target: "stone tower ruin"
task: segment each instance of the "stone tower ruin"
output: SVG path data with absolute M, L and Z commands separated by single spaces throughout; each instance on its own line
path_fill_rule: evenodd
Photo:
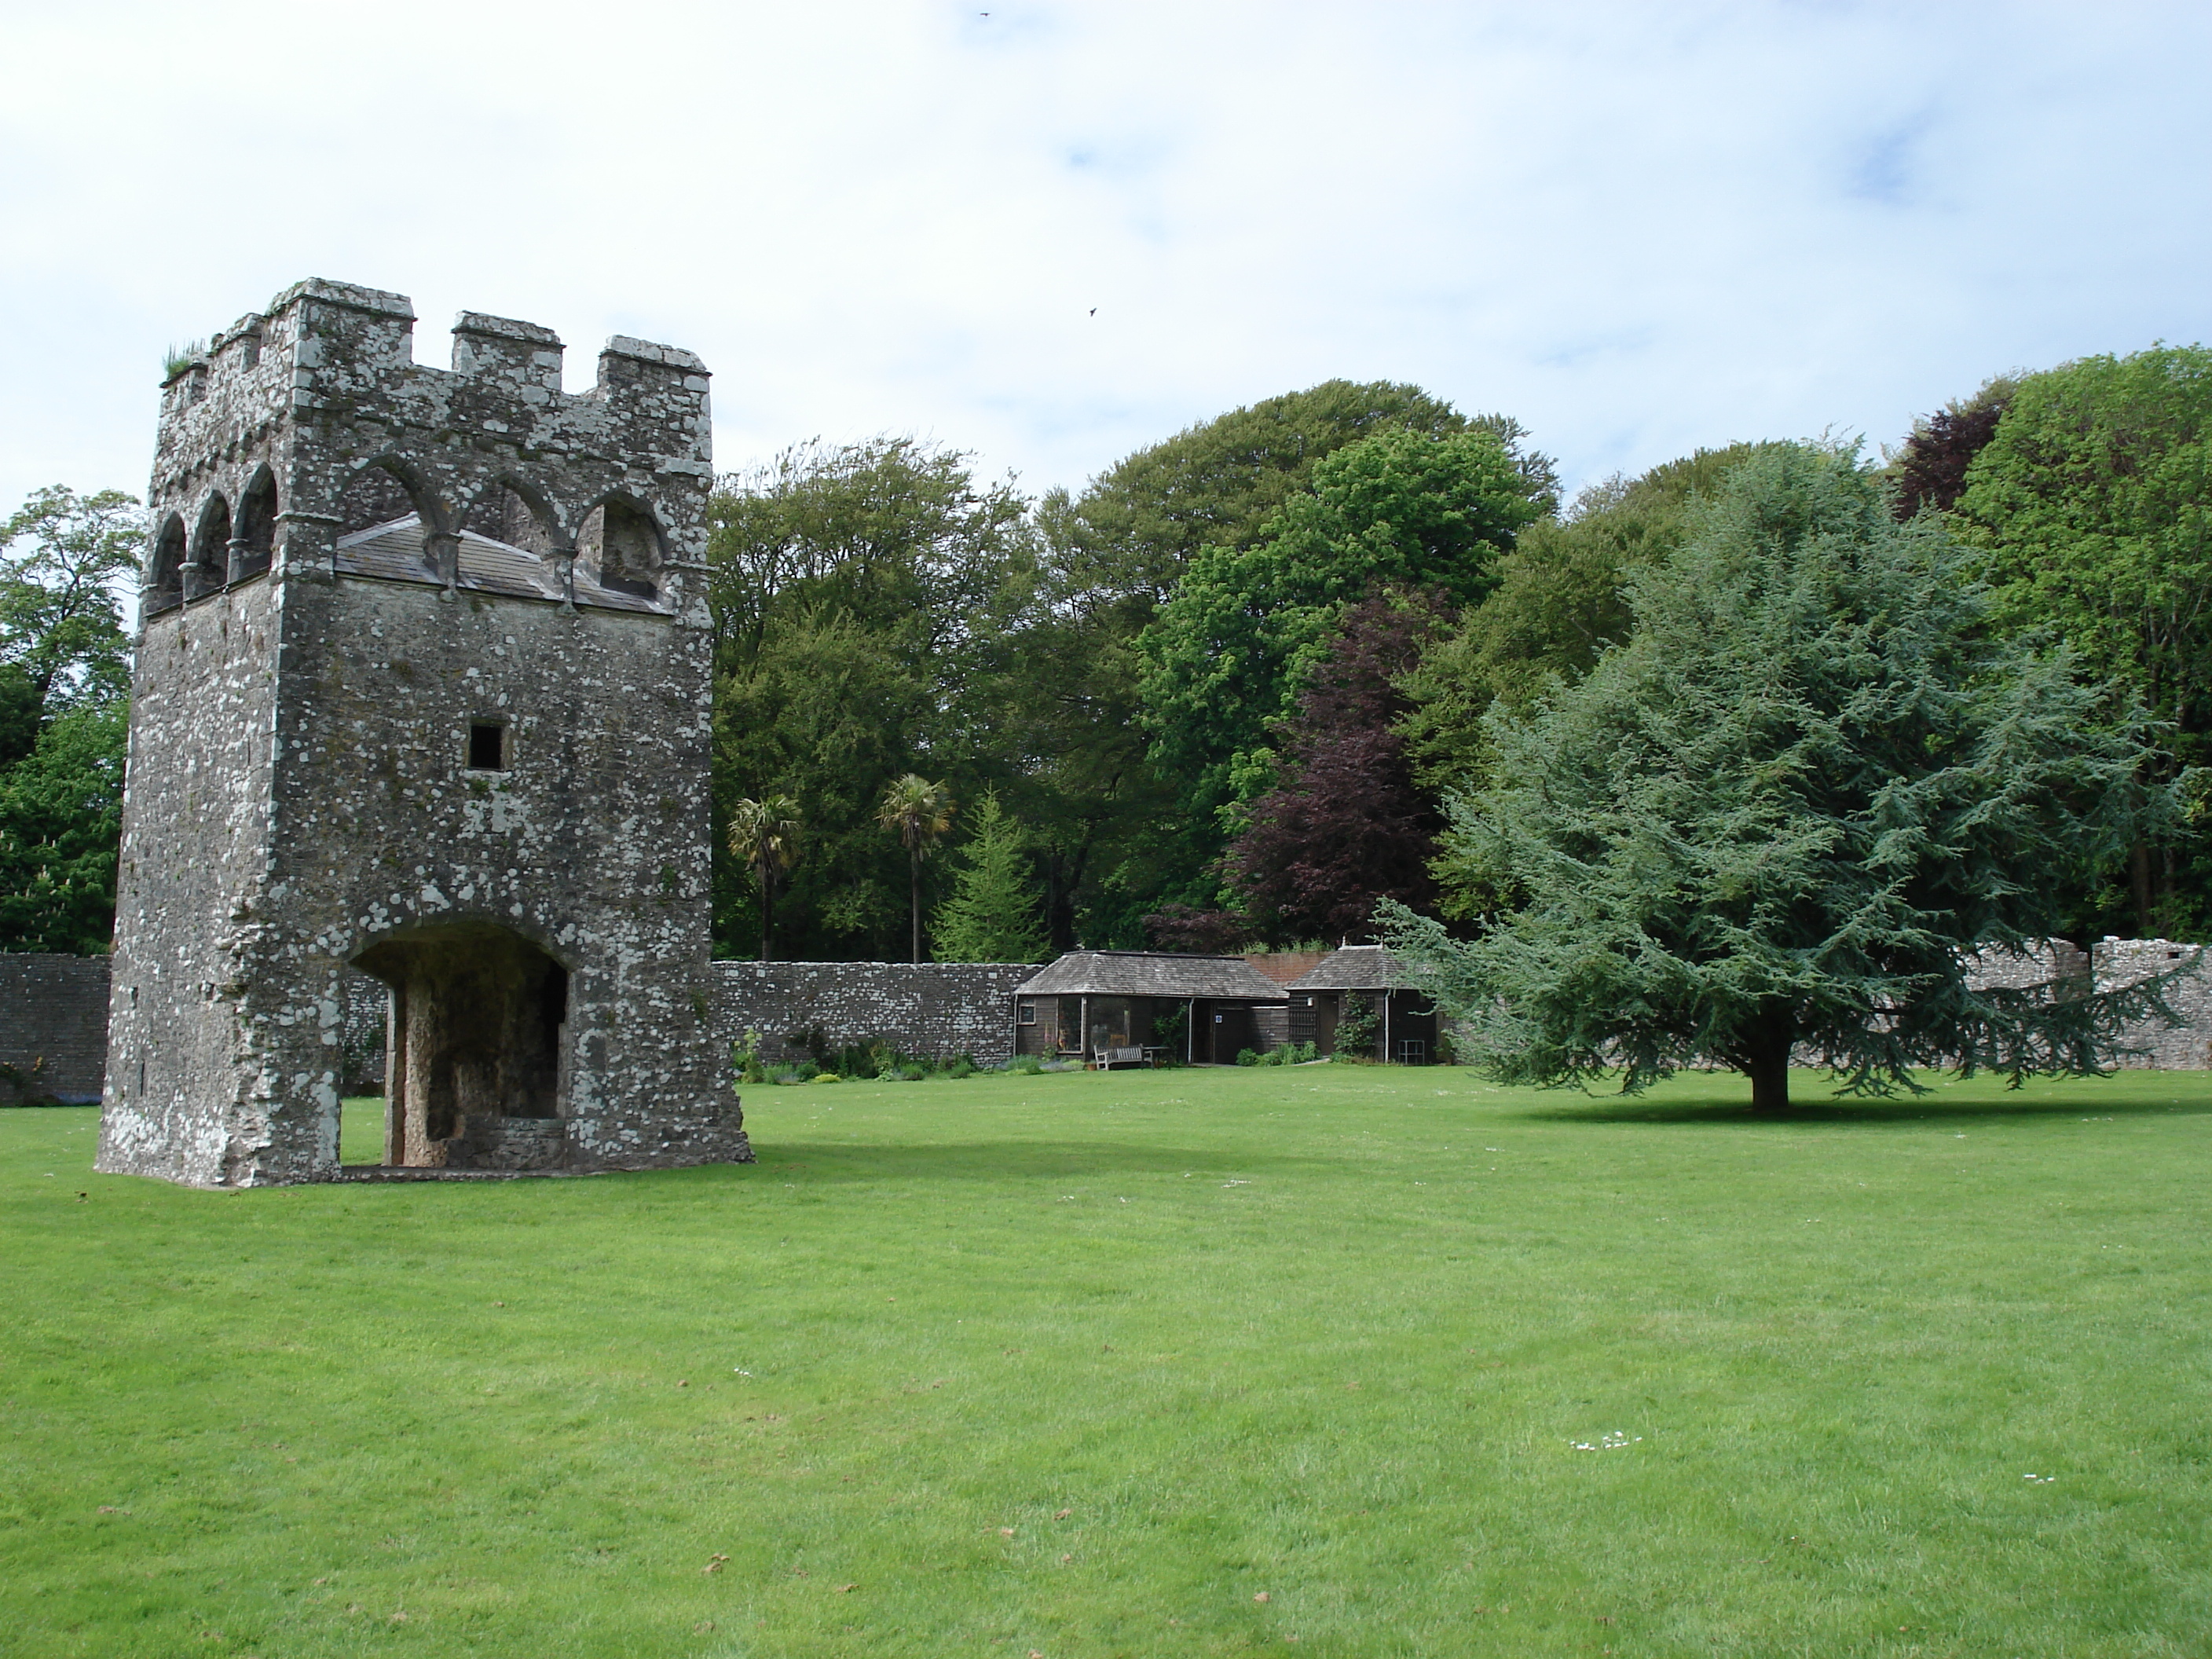
M 711 1018 L 708 921 L 709 628 L 703 558 L 711 464 L 707 371 L 691 353 L 618 336 L 600 356 L 593 389 L 565 393 L 561 341 L 544 327 L 470 313 L 456 322 L 450 371 L 412 361 L 413 308 L 403 295 L 307 281 L 234 325 L 164 384 L 134 686 L 100 1168 L 216 1187 L 301 1182 L 337 1174 L 342 978 L 350 964 L 390 988 L 386 1164 L 481 1169 L 598 1168 L 750 1158 Z

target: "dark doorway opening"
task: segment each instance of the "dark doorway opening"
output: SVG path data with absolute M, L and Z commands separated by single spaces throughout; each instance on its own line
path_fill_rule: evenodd
M 386 939 L 356 958 L 355 964 L 391 988 L 391 1015 L 386 1051 L 386 1164 L 409 1166 L 530 1167 L 559 1160 L 560 1122 L 565 1109 L 568 972 L 538 946 L 505 928 L 484 921 L 419 930 Z

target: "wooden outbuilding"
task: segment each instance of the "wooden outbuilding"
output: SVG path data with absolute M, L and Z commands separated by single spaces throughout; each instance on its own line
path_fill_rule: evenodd
M 1348 1016 L 1372 1015 L 1375 1033 L 1371 1048 L 1363 1047 L 1363 1057 L 1407 1064 L 1427 1064 L 1436 1060 L 1439 1032 L 1437 1013 L 1431 999 L 1414 987 L 1385 946 L 1370 945 L 1340 948 L 1287 987 L 1291 1030 L 1298 1041 L 1314 1041 L 1318 1054 L 1333 1056 L 1338 1050 L 1338 1031 Z
M 1085 1065 L 1149 1064 L 1167 1057 L 1194 1064 L 1234 1064 L 1240 1051 L 1265 1052 L 1287 1043 L 1289 994 L 1239 957 L 1209 957 L 1121 951 L 1079 951 L 1065 955 L 1018 988 L 1014 996 L 1016 1052 L 1046 1058 L 1081 1059 Z

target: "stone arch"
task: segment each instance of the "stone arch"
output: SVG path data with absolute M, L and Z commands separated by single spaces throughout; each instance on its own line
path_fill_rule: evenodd
M 504 925 L 487 921 L 459 920 L 402 929 L 355 955 L 352 964 L 387 984 L 392 1002 L 387 1056 L 386 1163 L 403 1165 L 494 1168 L 542 1167 L 562 1160 L 568 1070 L 569 969 L 542 945 Z
M 242 498 L 234 533 L 240 545 L 233 579 L 241 578 L 266 571 L 272 562 L 279 504 L 273 471 L 265 464 L 257 469 Z
M 453 529 L 451 515 L 422 475 L 399 457 L 385 454 L 355 466 L 341 489 L 336 509 L 340 537 L 413 515 L 419 519 L 427 535 Z
M 471 501 L 463 520 L 465 530 L 548 558 L 567 547 L 569 540 L 560 516 L 545 493 L 532 482 L 516 474 L 502 472 L 488 483 Z
M 593 502 L 580 522 L 576 544 L 577 556 L 603 588 L 649 599 L 659 597 L 667 561 L 667 538 L 655 514 L 642 501 L 625 492 L 611 492 Z
M 181 601 L 184 569 L 188 550 L 188 537 L 182 517 L 173 512 L 166 516 L 155 538 L 145 580 L 147 590 L 145 606 L 149 611 L 172 607 Z
M 228 580 L 232 517 L 228 500 L 219 492 L 212 494 L 202 509 L 185 568 L 183 597 L 189 599 L 223 589 Z

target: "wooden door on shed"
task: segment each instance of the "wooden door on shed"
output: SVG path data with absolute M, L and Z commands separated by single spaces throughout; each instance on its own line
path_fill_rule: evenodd
M 1259 1042 L 1250 1007 L 1243 1004 L 1214 1004 L 1212 1007 L 1210 1023 L 1212 1040 L 1209 1059 L 1215 1065 L 1234 1064 L 1241 1049 L 1258 1049 Z

